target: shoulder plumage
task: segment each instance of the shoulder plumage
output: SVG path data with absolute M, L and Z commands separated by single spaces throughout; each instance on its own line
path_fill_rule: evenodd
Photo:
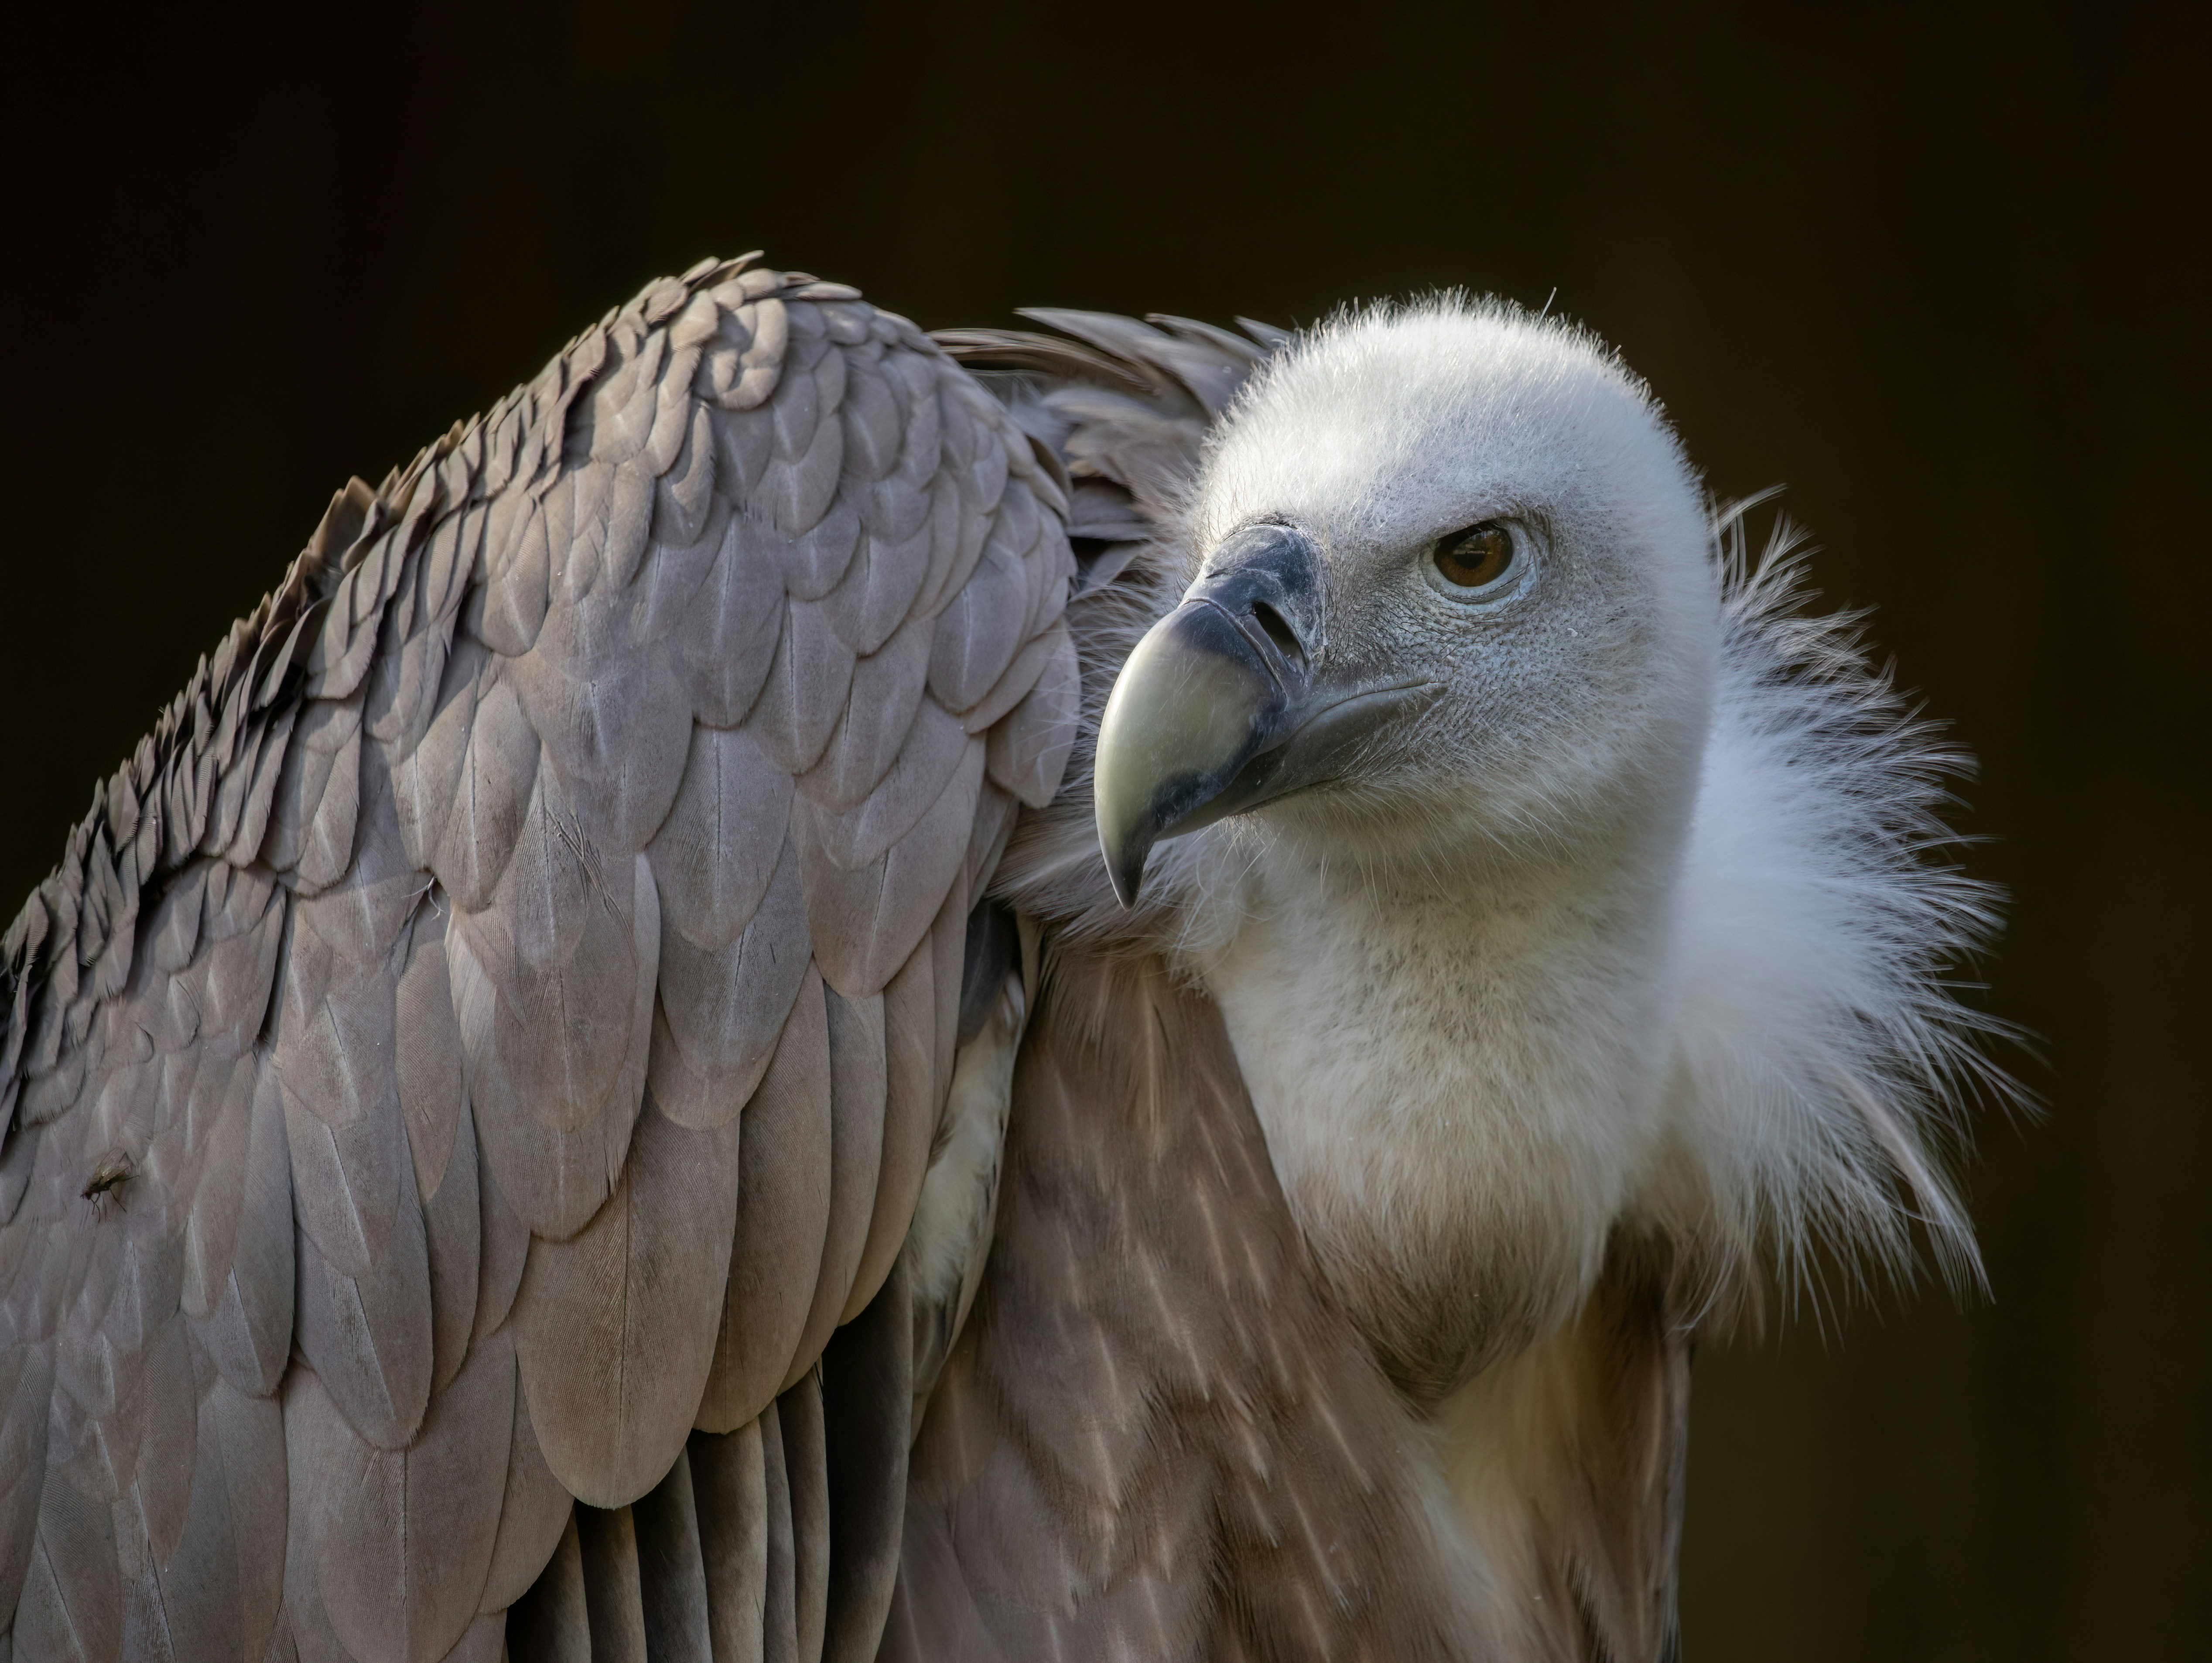
M 1157 883 L 1133 910 L 1115 901 L 1098 855 L 1089 783 L 1097 724 L 1115 677 L 1136 640 L 1177 602 L 1189 576 L 1182 523 L 1188 493 L 1221 418 L 1297 337 L 1268 325 L 1240 318 L 1243 336 L 1186 319 L 1155 314 L 1147 320 L 1080 311 L 1036 309 L 1023 314 L 1060 333 L 977 329 L 936 332 L 935 339 L 986 381 L 1040 447 L 1063 459 L 1071 480 L 1069 533 L 1079 568 L 1067 612 L 1080 667 L 1081 714 L 1063 789 L 1051 804 L 1024 818 L 1008 849 L 996 886 L 1026 911 L 1051 919 L 1081 941 L 1152 948 L 1173 939 L 1180 925 L 1174 885 Z

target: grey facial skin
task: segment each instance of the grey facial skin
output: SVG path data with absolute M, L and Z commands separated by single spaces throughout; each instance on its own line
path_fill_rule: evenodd
M 1377 727 L 1416 712 L 1442 691 L 1435 683 L 1334 674 L 1327 648 L 1327 608 L 1320 552 L 1308 535 L 1294 527 L 1261 522 L 1236 532 L 1218 546 L 1179 606 L 1139 642 L 1117 679 L 1103 717 L 1095 764 L 1094 807 L 1101 848 L 1117 896 L 1125 907 L 1134 903 L 1153 844 L 1330 780 Z

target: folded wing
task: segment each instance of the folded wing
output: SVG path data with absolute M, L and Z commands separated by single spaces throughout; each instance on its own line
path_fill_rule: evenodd
M 240 626 L 112 779 L 4 941 L 0 1042 L 0 1606 L 16 1657 L 459 1658 L 872 1654 L 886 1604 L 910 1407 L 911 1334 L 897 1265 L 953 1069 L 967 921 L 1020 810 L 1055 792 L 1076 723 L 1062 480 L 996 404 L 922 335 L 844 289 L 736 261 L 657 284 L 574 343 L 536 380 L 374 490 L 350 485 L 279 590 Z

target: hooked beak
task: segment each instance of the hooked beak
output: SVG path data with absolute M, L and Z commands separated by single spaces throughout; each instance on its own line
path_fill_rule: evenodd
M 1427 704 L 1439 689 L 1430 682 L 1337 682 L 1321 668 L 1325 647 L 1320 553 L 1304 533 L 1281 525 L 1257 525 L 1222 543 L 1180 606 L 1144 636 L 1122 667 L 1103 716 L 1095 762 L 1094 806 L 1101 846 L 1116 895 L 1126 907 L 1134 902 L 1152 844 L 1340 776 L 1361 741 L 1386 722 Z

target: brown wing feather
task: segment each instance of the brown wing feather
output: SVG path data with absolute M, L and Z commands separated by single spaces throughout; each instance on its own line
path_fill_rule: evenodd
M 912 1331 L 903 1260 L 893 1269 L 883 1294 L 836 1334 L 822 1362 L 822 1390 L 824 1423 L 841 1429 L 825 1446 L 825 1481 L 830 1537 L 828 1553 L 827 1626 L 822 1654 L 827 1663 L 869 1663 L 877 1654 L 898 1568 L 898 1545 L 906 1494 L 910 1435 L 902 1412 L 912 1400 Z
M 694 1500 L 708 1593 L 708 1619 L 715 1663 L 760 1663 L 763 1654 L 768 1569 L 768 1523 L 762 1424 L 757 1420 L 726 1435 L 695 1433 L 690 1445 Z
M 576 1520 L 568 1519 L 542 1575 L 508 1612 L 506 1637 L 508 1654 L 516 1663 L 592 1663 L 591 1617 L 585 1590 L 580 1531 Z
M 117 774 L 0 946 L 0 1617 L 17 1654 L 124 1655 L 485 1656 L 518 1597 L 518 1652 L 589 1654 L 698 1627 L 681 1519 L 695 1520 L 700 1566 L 742 1564 L 771 1512 L 766 1482 L 666 1489 L 697 1423 L 749 1426 L 892 1270 L 949 1069 L 961 915 L 1006 841 L 1008 798 L 985 779 L 995 725 L 1035 706 L 1070 573 L 1061 484 L 1002 411 L 914 328 L 834 286 L 736 261 L 658 283 L 570 346 L 538 379 L 374 489 L 349 485 L 277 593 L 237 627 Z M 818 1651 L 839 1532 L 824 1474 L 841 1427 L 815 1415 L 776 1444 L 789 1636 Z M 706 1606 L 718 1649 L 763 1633 L 741 1599 Z M 904 1426 L 905 1388 L 832 1399 Z M 880 1571 L 881 1497 L 869 1498 L 866 1552 Z M 648 1567 L 626 1507 L 647 1493 Z M 1012 789 L 1045 789 L 1028 743 Z
M 680 1453 L 659 1486 L 633 1506 L 638 1540 L 641 1605 L 649 1656 L 658 1663 L 709 1663 L 714 1654 L 708 1615 L 709 1595 L 688 1452 Z

